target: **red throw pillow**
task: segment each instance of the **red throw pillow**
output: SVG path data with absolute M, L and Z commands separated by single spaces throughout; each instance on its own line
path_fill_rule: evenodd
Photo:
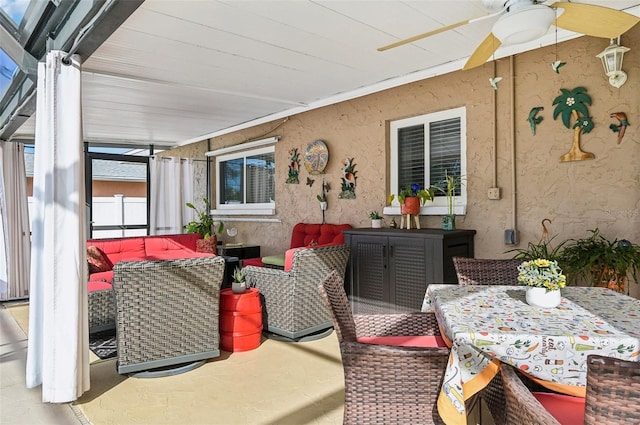
M 113 265 L 105 253 L 96 246 L 88 246 L 87 249 L 87 260 L 90 273 L 95 273 L 109 271 L 113 269 Z

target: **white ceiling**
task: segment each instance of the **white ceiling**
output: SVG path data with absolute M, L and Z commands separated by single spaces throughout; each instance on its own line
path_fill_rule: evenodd
M 378 47 L 459 21 L 487 14 L 480 0 L 424 0 L 418 1 L 374 0 L 287 0 L 281 1 L 147 0 L 83 63 L 83 106 L 85 139 L 91 142 L 180 145 L 405 83 L 460 69 L 468 57 L 490 30 L 495 18 L 485 20 L 384 52 L 377 52 Z M 553 27 L 546 36 L 534 42 L 498 49 L 495 59 L 553 43 L 556 35 Z M 578 1 L 615 8 L 640 16 L 640 0 L 606 1 Z M 19 138 L 33 134 L 33 116 L 15 133 Z M 565 40 L 577 36 L 567 31 L 558 31 L 558 40 Z

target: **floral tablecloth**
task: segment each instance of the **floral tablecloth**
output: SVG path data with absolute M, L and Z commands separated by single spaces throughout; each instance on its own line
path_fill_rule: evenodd
M 447 424 L 466 424 L 465 401 L 489 383 L 498 370 L 498 361 L 508 363 L 542 380 L 551 388 L 575 395 L 584 396 L 586 381 L 586 358 L 590 353 L 636 361 L 640 360 L 640 301 L 604 288 L 582 287 L 569 287 L 562 289 L 562 302 L 557 308 L 544 309 L 530 306 L 525 301 L 525 286 L 486 286 L 433 284 L 428 287 L 422 311 L 434 311 L 444 334 L 451 343 L 451 354 L 438 403 L 439 412 Z

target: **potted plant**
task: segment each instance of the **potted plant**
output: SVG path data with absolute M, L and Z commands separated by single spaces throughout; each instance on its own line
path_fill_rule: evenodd
M 445 169 L 445 176 L 440 185 L 432 186 L 437 190 L 445 195 L 447 200 L 448 213 L 442 217 L 442 230 L 455 230 L 455 218 L 454 201 L 456 188 L 462 183 L 461 176 L 455 176 L 450 173 L 449 175 Z
M 560 289 L 566 287 L 566 278 L 556 261 L 538 258 L 533 260 L 523 262 L 518 268 L 519 273 L 517 279 L 519 284 L 527 286 L 526 297 L 527 303 L 533 306 L 544 308 L 553 308 L 558 306 L 561 301 Z
M 320 206 L 321 210 L 325 211 L 327 208 L 327 200 L 325 192 L 324 191 L 319 195 L 317 195 L 317 199 L 320 203 Z
M 246 274 L 245 270 L 239 267 L 236 267 L 233 273 L 232 292 L 235 293 L 244 293 L 246 290 Z
M 196 241 L 196 248 L 197 252 L 216 253 L 217 241 L 216 232 L 212 233 L 212 229 L 214 222 L 213 218 L 209 215 L 210 203 L 207 198 L 203 198 L 205 209 L 201 211 L 191 203 L 186 203 L 186 206 L 196 211 L 198 219 L 190 222 L 185 225 L 187 233 L 197 233 L 202 235 L 203 239 Z M 224 226 L 223 222 L 219 222 L 218 231 L 221 232 Z
M 570 283 L 575 284 L 582 281 L 594 286 L 604 286 L 622 293 L 626 293 L 626 283 L 629 276 L 633 276 L 634 281 L 638 282 L 637 272 L 640 267 L 640 246 L 625 240 L 616 240 L 610 241 L 599 234 L 599 229 L 589 230 L 591 235 L 585 238 L 568 240 L 562 252 L 560 261 L 569 279 Z
M 372 227 L 373 228 L 381 228 L 382 226 L 382 221 L 383 217 L 379 215 L 377 211 L 373 211 L 369 213 L 369 218 L 371 219 Z
M 515 252 L 514 259 L 531 260 L 539 258 L 557 261 L 562 268 L 562 248 L 567 243 L 566 239 L 556 246 L 552 246 L 552 241 L 558 236 L 556 235 L 548 239 L 542 238 L 537 243 L 529 242 L 526 248 L 517 248 L 506 251 L 508 253 Z
M 400 191 L 397 196 L 401 207 L 401 214 L 406 214 L 417 215 L 420 211 L 420 206 L 424 205 L 427 201 L 434 199 L 434 191 L 433 187 L 423 188 L 417 183 L 414 183 L 408 186 L 407 186 Z M 390 194 L 387 201 L 389 205 L 394 201 L 396 195 Z

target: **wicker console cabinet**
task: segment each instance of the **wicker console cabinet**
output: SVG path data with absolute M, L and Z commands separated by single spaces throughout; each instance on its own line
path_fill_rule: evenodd
M 474 240 L 475 230 L 462 230 L 446 231 L 439 229 L 383 229 L 364 228 L 344 230 L 345 243 L 350 246 L 350 257 L 347 289 L 354 313 L 366 314 L 375 313 L 420 311 L 427 285 L 431 283 L 458 283 L 452 259 L 455 256 L 474 257 Z

